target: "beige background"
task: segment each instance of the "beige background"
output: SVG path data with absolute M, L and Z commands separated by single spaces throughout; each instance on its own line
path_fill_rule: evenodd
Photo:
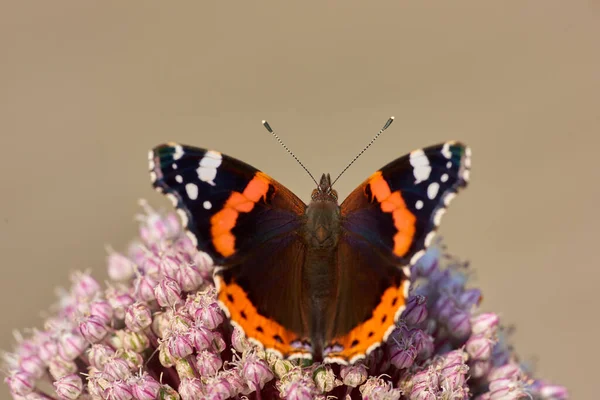
M 155 205 L 170 206 L 151 189 L 147 172 L 147 149 L 168 139 L 218 149 L 263 169 L 307 200 L 312 186 L 309 178 L 259 124 L 265 117 L 314 174 L 338 173 L 392 114 L 397 120 L 337 185 L 342 197 L 377 168 L 412 149 L 454 138 L 471 144 L 474 154 L 471 187 L 454 202 L 441 229 L 451 252 L 473 261 L 477 283 L 485 292 L 484 309 L 499 311 L 505 323 L 517 325 L 514 342 L 521 356 L 534 359 L 539 375 L 569 386 L 574 399 L 596 399 L 600 325 L 598 317 L 598 258 L 600 113 L 600 6 L 596 1 L 471 1 L 456 2 L 356 1 L 289 2 L 181 3 L 169 7 L 163 2 L 3 2 L 0 6 L 0 189 L 0 247 L 1 263 L 0 302 L 3 306 L 0 348 L 10 347 L 12 328 L 41 325 L 40 314 L 54 298 L 55 286 L 66 285 L 68 270 L 91 268 L 99 279 L 104 279 L 105 243 L 122 250 L 136 232 L 137 199 L 144 197 Z

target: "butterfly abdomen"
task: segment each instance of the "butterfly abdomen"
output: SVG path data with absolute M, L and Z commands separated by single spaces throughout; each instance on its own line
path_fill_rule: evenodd
M 340 218 L 339 207 L 335 201 L 313 201 L 307 209 L 306 214 L 305 240 L 307 247 L 307 251 L 303 273 L 303 286 L 308 302 L 307 315 L 311 316 L 309 322 L 309 331 L 313 348 L 313 356 L 317 359 L 321 358 L 323 344 L 330 329 L 331 321 L 327 316 L 332 313 L 337 293 L 337 278 L 338 274 L 335 267 L 336 253 L 340 229 Z

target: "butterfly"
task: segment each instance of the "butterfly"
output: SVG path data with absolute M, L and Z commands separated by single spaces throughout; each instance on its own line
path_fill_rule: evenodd
M 467 185 L 470 171 L 470 149 L 460 142 L 448 142 L 413 151 L 389 163 L 366 179 L 340 205 L 329 174 L 322 175 L 307 205 L 287 188 L 259 170 L 239 160 L 216 151 L 173 143 L 159 145 L 149 153 L 150 173 L 153 186 L 171 199 L 183 221 L 186 232 L 198 249 L 211 257 L 215 265 L 214 277 L 219 305 L 232 324 L 242 330 L 251 342 L 282 357 L 348 364 L 362 359 L 388 339 L 405 308 L 409 290 L 410 270 L 431 243 L 447 206 L 459 190 Z

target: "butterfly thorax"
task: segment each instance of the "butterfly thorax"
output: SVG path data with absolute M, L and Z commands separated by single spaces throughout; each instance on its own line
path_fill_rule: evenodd
M 304 234 L 307 247 L 307 252 L 302 274 L 303 278 L 303 285 L 308 301 L 305 312 L 312 317 L 309 323 L 311 340 L 314 346 L 319 347 L 326 340 L 327 332 L 332 329 L 328 324 L 329 320 L 325 316 L 330 314 L 331 308 L 335 307 L 335 302 L 337 290 L 337 272 L 334 266 L 340 230 L 340 208 L 337 202 L 337 194 L 331 187 L 330 175 L 323 174 L 318 188 L 313 191 L 312 200 L 306 210 L 306 224 Z

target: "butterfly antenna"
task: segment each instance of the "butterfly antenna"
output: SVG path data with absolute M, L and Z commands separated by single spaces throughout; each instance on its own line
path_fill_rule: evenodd
M 368 149 L 385 130 L 391 125 L 394 120 L 394 118 L 392 115 L 387 121 L 381 130 L 377 133 L 363 150 L 358 153 L 355 157 L 342 171 L 333 182 L 331 185 L 332 187 L 337 181 L 354 162 Z
M 314 177 L 309 171 L 302 163 L 291 151 L 282 141 L 279 137 L 272 129 L 269 124 L 266 120 L 263 120 L 262 123 L 267 130 L 271 133 L 282 147 L 288 152 L 309 175 L 318 187 L 319 185 Z

